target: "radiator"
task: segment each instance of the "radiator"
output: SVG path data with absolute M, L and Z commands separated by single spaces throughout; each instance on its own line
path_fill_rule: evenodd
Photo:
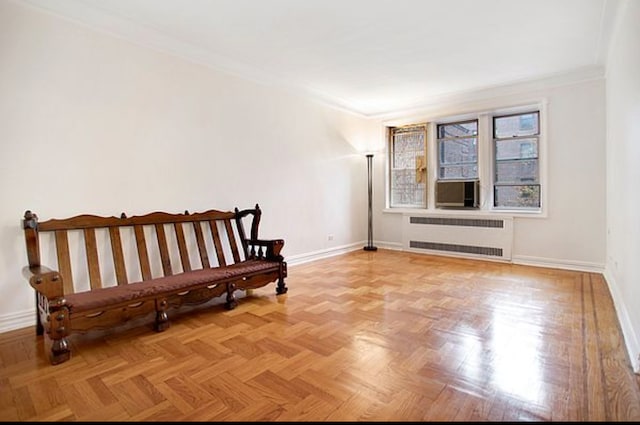
M 513 217 L 482 216 L 469 216 L 404 214 L 403 219 L 403 247 L 405 251 L 501 260 L 511 260 L 513 237 Z

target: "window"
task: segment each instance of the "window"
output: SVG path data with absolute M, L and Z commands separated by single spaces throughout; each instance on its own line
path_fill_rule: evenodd
M 478 120 L 471 121 L 442 124 L 437 125 L 438 151 L 438 180 L 449 180 L 454 179 L 459 180 L 478 179 Z
M 426 208 L 426 124 L 401 127 L 392 127 L 389 132 L 390 140 L 390 207 L 411 207 Z
M 440 116 L 432 120 L 422 119 L 406 125 L 387 125 L 388 141 L 387 207 L 399 211 L 403 208 L 410 208 L 432 210 L 465 209 L 464 214 L 474 214 L 471 210 L 532 216 L 532 212 L 545 217 L 545 200 L 546 180 L 545 176 L 546 146 L 544 127 L 541 123 L 545 116 L 545 101 L 526 105 L 498 106 L 493 110 L 467 111 L 458 115 Z M 449 198 L 446 188 L 456 188 L 457 199 Z
M 539 111 L 526 113 L 493 117 L 494 159 L 494 206 L 498 208 L 509 208 L 536 209 L 540 207 L 539 147 Z

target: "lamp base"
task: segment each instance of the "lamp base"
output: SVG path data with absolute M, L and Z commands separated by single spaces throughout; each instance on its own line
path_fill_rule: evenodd
M 363 249 L 366 251 L 377 251 L 378 248 L 375 246 L 365 246 Z

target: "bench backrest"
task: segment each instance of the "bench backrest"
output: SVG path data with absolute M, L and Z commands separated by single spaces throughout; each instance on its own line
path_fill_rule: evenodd
M 104 217 L 92 215 L 82 215 L 65 219 L 54 219 L 38 222 L 37 215 L 27 210 L 23 221 L 30 267 L 41 265 L 57 269 L 62 276 L 65 294 L 140 281 L 197 269 L 228 265 L 242 261 L 249 257 L 242 218 L 253 214 L 251 236 L 257 239 L 257 228 L 260 218 L 260 210 L 257 204 L 255 209 L 231 212 L 212 210 L 200 213 L 173 214 L 160 212 L 139 216 Z

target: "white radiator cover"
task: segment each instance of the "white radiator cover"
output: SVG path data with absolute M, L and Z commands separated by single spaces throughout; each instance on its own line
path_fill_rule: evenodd
M 403 250 L 414 252 L 507 261 L 511 260 L 513 240 L 513 217 L 494 216 L 427 214 L 408 213 L 403 215 Z

